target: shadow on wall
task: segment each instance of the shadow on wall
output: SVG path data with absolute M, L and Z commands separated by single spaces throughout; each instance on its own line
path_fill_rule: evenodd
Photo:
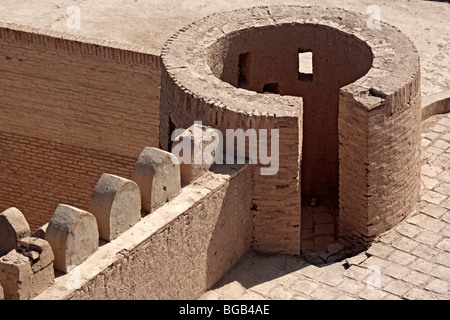
M 252 242 L 253 223 L 250 209 L 252 197 L 252 179 L 251 175 L 252 169 L 232 173 L 237 175 L 235 178 L 228 181 L 228 186 L 224 190 L 225 194 L 220 198 L 216 195 L 220 209 L 212 231 L 210 240 L 206 254 L 206 289 L 210 288 L 227 272 L 238 263 L 243 256 L 250 250 Z M 234 169 L 224 165 L 214 165 L 210 170 L 215 173 L 230 173 L 230 169 Z
M 302 150 L 298 160 L 300 167 L 295 170 L 300 173 L 301 199 L 301 248 L 313 252 L 323 251 L 330 244 L 338 240 L 339 206 L 339 177 L 339 149 L 343 146 L 339 142 L 339 136 L 343 133 L 338 130 L 340 95 L 340 89 L 362 77 L 371 69 L 373 56 L 370 47 L 356 36 L 318 24 L 298 24 L 291 23 L 258 30 L 251 29 L 229 35 L 228 41 L 217 41 L 210 49 L 210 67 L 216 77 L 236 87 L 256 92 L 260 94 L 269 92 L 284 95 L 302 97 L 302 112 L 299 116 L 301 125 L 298 142 Z M 322 205 L 312 213 L 309 203 L 313 199 L 317 199 Z
M 181 181 L 182 187 L 190 184 L 201 186 L 205 182 L 225 178 L 225 184 L 220 187 L 214 187 L 210 184 L 207 188 L 214 191 L 205 200 L 195 204 L 191 216 L 187 217 L 190 230 L 184 234 L 183 245 L 192 244 L 190 256 L 197 256 L 193 259 L 205 258 L 199 267 L 204 273 L 205 281 L 199 290 L 207 290 L 215 283 L 228 271 L 237 264 L 242 257 L 248 252 L 252 245 L 253 221 L 250 209 L 253 195 L 252 183 L 253 183 L 251 166 L 239 164 L 228 165 L 224 164 L 210 164 L 203 155 L 210 150 L 211 144 L 204 141 L 209 135 L 210 127 L 194 124 L 177 136 L 169 146 L 175 156 L 179 157 L 180 163 Z M 197 146 L 201 148 L 202 160 L 200 164 L 195 155 Z M 208 178 L 197 179 L 209 171 Z M 214 147 L 214 155 L 218 150 Z M 192 262 L 193 265 L 200 262 Z M 227 154 L 223 154 L 224 159 Z M 197 250 L 194 245 L 198 245 Z

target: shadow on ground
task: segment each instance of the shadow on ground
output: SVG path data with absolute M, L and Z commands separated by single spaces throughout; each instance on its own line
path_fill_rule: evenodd
M 213 290 L 224 286 L 232 282 L 239 282 L 244 288 L 249 289 L 260 284 L 286 276 L 292 273 L 308 267 L 312 270 L 315 269 L 323 269 L 337 274 L 341 274 L 345 271 L 347 267 L 345 259 L 341 261 L 329 263 L 325 263 L 318 265 L 314 265 L 302 258 L 297 256 L 275 255 L 265 255 L 256 253 L 251 251 L 240 261 L 238 265 L 227 274 L 210 289 Z

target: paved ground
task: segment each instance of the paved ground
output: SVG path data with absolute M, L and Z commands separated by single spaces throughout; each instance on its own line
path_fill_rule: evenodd
M 250 253 L 212 290 L 204 294 L 200 299 L 335 299 L 411 299 L 415 300 L 432 299 L 450 299 L 450 113 L 434 116 L 423 123 L 422 144 L 423 148 L 422 185 L 422 196 L 414 211 L 396 227 L 380 236 L 367 251 L 343 261 L 325 265 L 313 265 L 300 258 L 283 256 L 262 256 Z

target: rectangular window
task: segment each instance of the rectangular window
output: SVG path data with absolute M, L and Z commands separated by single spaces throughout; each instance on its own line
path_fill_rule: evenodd
M 239 55 L 238 72 L 238 87 L 246 87 L 249 83 L 250 62 L 251 54 L 250 52 L 246 52 L 248 53 L 243 53 Z
M 281 93 L 279 91 L 279 84 L 277 83 L 267 83 L 269 84 L 265 84 L 262 91 L 264 94 L 264 92 L 268 92 L 277 94 Z
M 302 81 L 312 81 L 313 77 L 313 53 L 310 51 L 304 51 L 299 49 L 298 52 L 299 66 L 298 75 L 298 79 Z

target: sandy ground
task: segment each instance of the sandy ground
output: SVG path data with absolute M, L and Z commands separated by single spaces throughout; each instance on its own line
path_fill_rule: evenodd
M 106 40 L 145 47 L 153 53 L 158 53 L 168 37 L 179 29 L 194 20 L 215 12 L 260 5 L 286 4 L 335 6 L 367 14 L 368 5 L 377 5 L 380 9 L 380 19 L 398 27 L 398 28 L 413 40 L 421 56 L 422 90 L 423 95 L 430 95 L 450 88 L 450 25 L 448 21 L 450 14 L 450 4 L 445 2 L 416 0 L 347 0 L 343 1 L 333 0 L 314 1 L 302 0 L 259 0 L 253 1 L 231 0 L 73 0 L 0 0 L 0 21 L 9 22 L 50 30 L 81 35 L 94 41 Z M 67 26 L 68 17 L 67 8 L 72 5 L 76 5 L 80 8 L 81 28 L 69 30 Z

